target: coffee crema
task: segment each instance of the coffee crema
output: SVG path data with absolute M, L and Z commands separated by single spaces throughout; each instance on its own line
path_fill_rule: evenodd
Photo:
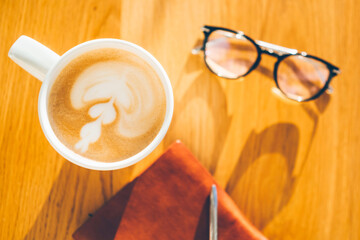
M 157 73 L 147 62 L 138 56 L 128 51 L 114 48 L 104 48 L 87 52 L 72 60 L 60 73 L 52 86 L 48 100 L 48 113 L 51 126 L 58 139 L 71 150 L 83 156 L 96 161 L 111 162 L 122 160 L 135 155 L 151 143 L 161 128 L 165 117 L 166 107 L 165 90 Z

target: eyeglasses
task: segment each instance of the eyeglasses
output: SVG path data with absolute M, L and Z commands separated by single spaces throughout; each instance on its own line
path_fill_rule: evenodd
M 202 46 L 193 49 L 192 53 L 196 54 L 203 50 L 205 63 L 209 70 L 218 76 L 229 79 L 237 79 L 245 76 L 257 67 L 261 59 L 261 55 L 264 54 L 277 57 L 277 61 L 274 66 L 273 74 L 276 85 L 285 96 L 293 100 L 300 102 L 312 100 L 318 98 L 324 91 L 332 92 L 330 85 L 330 80 L 341 72 L 339 68 L 322 59 L 297 50 L 288 48 L 265 42 L 251 39 L 242 32 L 220 27 L 208 26 L 202 28 L 205 37 Z

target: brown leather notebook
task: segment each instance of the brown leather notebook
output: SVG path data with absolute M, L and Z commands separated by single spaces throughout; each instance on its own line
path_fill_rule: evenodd
M 77 240 L 133 240 L 149 240 L 153 239 L 160 240 L 186 240 L 190 239 L 203 240 L 209 240 L 209 198 L 211 186 L 215 181 L 209 173 L 183 144 L 177 141 L 152 165 L 142 174 L 123 188 L 76 231 L 72 236 Z M 228 195 L 223 189 L 218 186 L 218 235 L 219 239 L 229 240 L 234 239 L 241 240 L 266 239 L 252 224 L 248 222 Z

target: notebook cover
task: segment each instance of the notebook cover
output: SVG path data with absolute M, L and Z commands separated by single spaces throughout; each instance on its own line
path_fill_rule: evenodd
M 106 240 L 122 240 L 165 239 L 178 240 L 190 239 L 203 240 L 209 240 L 209 197 L 212 184 L 216 183 L 211 175 L 182 143 L 178 141 L 170 146 L 166 152 L 143 173 L 123 188 L 73 234 L 75 240 L 93 240 L 97 239 Z M 266 239 L 242 214 L 228 195 L 221 187 L 217 186 L 218 192 L 218 239 L 235 240 Z

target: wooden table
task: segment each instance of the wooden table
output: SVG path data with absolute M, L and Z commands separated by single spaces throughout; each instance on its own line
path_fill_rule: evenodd
M 74 230 L 115 193 L 150 165 L 172 141 L 180 138 L 227 191 L 247 217 L 270 239 L 360 239 L 360 97 L 360 69 L 359 65 L 360 47 L 360 2 L 356 0 L 340 1 L 333 0 L 273 1 L 218 0 L 176 1 L 111 0 L 107 1 L 81 0 L 52 1 L 38 0 L 1 0 L 0 5 L 0 107 L 0 239 L 70 239 Z M 149 157 L 134 166 L 121 170 L 106 172 L 91 171 L 71 164 L 54 151 L 41 131 L 37 113 L 37 98 L 41 83 L 20 68 L 6 56 L 10 46 L 22 34 L 32 37 L 49 47 L 59 54 L 82 42 L 95 38 L 112 37 L 131 41 L 147 49 L 162 63 L 172 82 L 175 100 L 175 111 L 171 127 L 163 142 Z M 207 70 L 201 57 L 191 55 L 190 51 L 202 35 L 199 29 L 204 23 L 241 30 L 254 38 L 301 50 L 323 58 L 341 67 L 342 73 L 333 80 L 334 93 L 309 103 L 299 104 L 284 100 L 273 92 L 274 82 L 271 76 L 274 58 L 264 57 L 259 69 L 239 81 L 228 81 L 215 76 Z

